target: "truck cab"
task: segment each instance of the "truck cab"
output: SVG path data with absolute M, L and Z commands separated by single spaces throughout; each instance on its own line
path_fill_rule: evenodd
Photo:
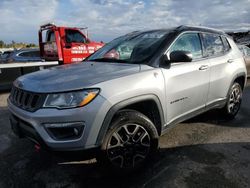
M 53 24 L 48 24 L 40 26 L 39 34 L 39 40 L 40 52 L 41 58 L 47 61 L 59 61 L 60 64 L 68 64 L 76 62 L 80 62 L 100 48 L 104 45 L 104 43 L 91 41 L 88 37 L 87 28 L 65 27 L 59 27 Z M 86 32 L 82 32 L 82 30 L 85 31 Z

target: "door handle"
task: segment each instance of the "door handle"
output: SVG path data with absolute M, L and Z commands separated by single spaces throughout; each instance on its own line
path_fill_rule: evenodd
M 203 65 L 199 67 L 199 70 L 207 70 L 208 69 L 208 65 Z
M 233 63 L 235 61 L 232 59 L 230 59 L 226 62 L 229 63 Z

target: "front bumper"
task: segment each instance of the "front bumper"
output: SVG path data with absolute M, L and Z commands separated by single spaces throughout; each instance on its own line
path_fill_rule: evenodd
M 10 100 L 8 100 L 8 107 L 11 113 L 10 119 L 13 131 L 20 137 L 26 137 L 30 139 L 36 143 L 51 150 L 59 151 L 83 150 L 100 147 L 97 144 L 97 138 L 106 114 L 111 106 L 109 102 L 100 95 L 89 104 L 83 107 L 79 108 L 61 110 L 55 109 L 40 109 L 34 112 L 29 112 L 21 109 L 12 104 Z M 58 139 L 55 135 L 48 130 L 48 126 L 53 125 L 52 128 L 59 125 L 64 125 L 69 123 L 73 125 L 72 131 L 76 131 L 74 129 L 76 123 L 80 124 L 80 128 L 77 137 L 67 137 L 66 139 L 63 137 Z M 66 131 L 62 131 L 65 133 Z

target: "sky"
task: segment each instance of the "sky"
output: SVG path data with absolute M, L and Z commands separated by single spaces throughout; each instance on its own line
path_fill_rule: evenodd
M 17 42 L 38 43 L 38 30 L 40 25 L 50 22 L 60 25 L 79 27 L 88 27 L 90 36 L 92 40 L 108 42 L 114 38 L 132 31 L 141 30 L 172 27 L 182 25 L 201 25 L 220 29 L 233 31 L 246 30 L 250 29 L 250 0 L 172 0 L 90 0 L 4 0 L 0 0 L 0 39 L 8 43 L 13 40 Z

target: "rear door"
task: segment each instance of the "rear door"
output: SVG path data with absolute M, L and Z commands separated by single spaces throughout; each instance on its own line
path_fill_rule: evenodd
M 65 44 L 63 48 L 64 59 L 64 63 L 80 62 L 81 61 L 86 58 L 89 54 L 88 50 L 87 41 L 86 37 L 78 30 L 74 29 L 65 29 Z
M 230 52 L 231 48 L 227 40 L 224 36 L 220 36 L 219 34 L 207 33 L 203 33 L 202 35 L 203 41 L 204 39 L 205 56 L 209 59 L 210 63 L 210 86 L 208 94 L 207 106 L 212 105 L 221 101 L 224 100 L 227 94 L 228 90 L 228 83 L 232 79 L 227 77 L 230 75 L 227 73 L 229 66 L 233 66 L 232 65 L 233 60 Z
M 191 52 L 193 56 L 192 62 L 186 62 L 172 63 L 170 69 L 162 69 L 166 82 L 166 86 L 167 110 L 168 124 L 173 122 L 182 120 L 181 118 L 185 117 L 205 108 L 205 104 L 206 102 L 209 85 L 209 61 L 203 58 L 201 41 L 198 33 L 193 32 L 189 33 L 185 33 L 178 37 L 176 41 L 172 45 L 167 53 L 169 54 L 173 51 L 179 51 L 177 50 L 187 51 Z

